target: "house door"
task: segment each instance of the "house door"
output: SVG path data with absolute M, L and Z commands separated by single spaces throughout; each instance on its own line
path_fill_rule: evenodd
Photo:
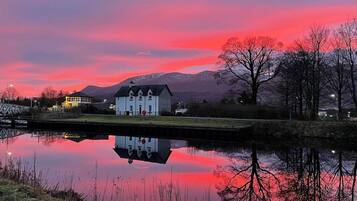
M 139 115 L 142 115 L 142 106 L 140 104 L 139 109 Z

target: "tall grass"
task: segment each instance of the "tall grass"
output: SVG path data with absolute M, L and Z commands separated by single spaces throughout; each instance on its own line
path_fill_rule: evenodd
M 107 176 L 102 180 L 99 173 L 100 169 L 98 162 L 95 162 L 92 178 L 92 183 L 87 187 L 88 192 L 84 192 L 80 194 L 75 191 L 75 187 L 79 185 L 75 183 L 73 174 L 69 175 L 61 174 L 57 176 L 57 183 L 53 185 L 48 182 L 48 178 L 49 172 L 41 170 L 37 167 L 37 155 L 35 152 L 31 163 L 19 159 L 15 160 L 11 156 L 0 162 L 0 178 L 8 179 L 17 183 L 30 186 L 36 191 L 40 192 L 45 192 L 54 197 L 68 201 L 147 201 L 194 201 L 198 200 L 203 201 L 211 201 L 211 188 L 207 188 L 201 196 L 195 196 L 189 192 L 189 186 L 180 184 L 179 179 L 180 178 L 174 179 L 174 174 L 171 168 L 169 181 L 163 181 L 157 178 L 147 179 L 149 178 L 142 178 L 139 183 L 137 181 L 130 178 L 118 177 L 111 179 Z M 100 186 L 98 181 L 103 180 L 104 182 L 104 186 Z
M 95 194 L 88 200 L 95 201 L 163 201 L 209 201 L 213 200 L 210 185 L 205 189 L 202 195 L 194 195 L 195 192 L 189 192 L 189 186 L 185 185 L 181 185 L 179 178 L 174 179 L 174 173 L 172 168 L 170 172 L 170 177 L 169 181 L 163 181 L 157 178 L 142 178 L 139 183 L 135 181 L 130 178 L 121 177 L 117 177 L 113 179 L 109 182 L 107 176 L 104 184 L 104 188 L 99 189 L 96 183 L 92 186 L 96 188 L 92 190 Z M 100 168 L 96 162 L 93 180 L 94 184 L 100 179 L 98 173 Z
M 61 199 L 68 201 L 85 201 L 84 196 L 76 192 L 72 189 L 64 189 L 60 190 L 58 185 L 50 186 L 46 181 L 44 177 L 44 171 L 37 171 L 37 158 L 36 154 L 34 154 L 32 166 L 27 162 L 23 162 L 21 159 L 15 160 L 11 157 L 6 157 L 5 161 L 0 161 L 0 178 L 10 180 L 16 183 L 31 186 L 35 193 L 38 192 L 43 192 L 47 193 L 53 197 Z

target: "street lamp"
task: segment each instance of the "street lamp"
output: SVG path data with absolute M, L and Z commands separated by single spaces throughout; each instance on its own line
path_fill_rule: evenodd
M 335 102 L 338 106 L 336 95 L 334 94 L 330 94 L 329 96 L 334 99 Z M 336 119 L 339 120 L 339 109 L 337 105 L 336 115 Z

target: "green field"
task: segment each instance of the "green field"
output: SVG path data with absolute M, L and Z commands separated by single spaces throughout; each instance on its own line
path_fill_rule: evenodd
M 183 117 L 171 117 L 167 116 L 147 117 L 140 117 L 120 116 L 120 117 L 112 115 L 90 115 L 86 114 L 79 117 L 80 118 L 61 119 L 61 121 L 82 122 L 108 123 L 129 124 L 152 125 L 156 125 L 179 126 L 196 127 L 233 128 L 241 128 L 246 127 L 252 125 L 248 122 L 245 122 L 241 120 L 233 119 L 226 119 L 220 118 L 216 119 L 208 118 Z

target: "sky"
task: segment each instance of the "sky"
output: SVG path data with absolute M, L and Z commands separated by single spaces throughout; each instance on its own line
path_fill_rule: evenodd
M 322 24 L 333 27 L 357 15 L 357 4 L 356 0 L 256 0 L 247 1 L 239 0 L 144 0 L 138 1 L 112 0 L 0 0 L 0 90 L 13 84 L 22 96 L 37 96 L 47 86 L 70 91 L 79 90 L 88 85 L 106 86 L 114 84 L 133 76 L 154 73 L 173 72 L 194 73 L 205 70 L 216 70 L 219 52 L 222 46 L 229 37 L 245 37 L 251 35 L 271 36 L 287 45 L 307 32 L 310 27 L 316 24 Z

